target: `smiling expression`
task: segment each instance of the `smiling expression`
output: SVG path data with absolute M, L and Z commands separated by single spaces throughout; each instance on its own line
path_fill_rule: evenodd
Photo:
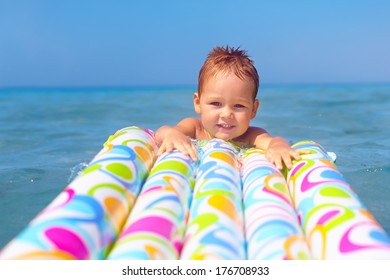
M 219 74 L 205 81 L 201 94 L 197 93 L 194 94 L 194 105 L 196 113 L 201 114 L 201 121 L 204 128 L 211 138 L 217 138 L 225 140 L 233 140 L 242 135 L 247 131 L 251 119 L 255 118 L 259 104 L 258 99 L 254 100 L 254 84 L 249 80 L 243 80 L 231 73 L 229 74 Z

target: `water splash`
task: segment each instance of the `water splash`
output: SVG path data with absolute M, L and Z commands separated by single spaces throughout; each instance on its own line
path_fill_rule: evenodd
M 88 167 L 88 162 L 83 162 L 76 164 L 74 167 L 70 168 L 70 176 L 68 178 L 68 183 L 69 183 L 75 179 L 82 171 Z

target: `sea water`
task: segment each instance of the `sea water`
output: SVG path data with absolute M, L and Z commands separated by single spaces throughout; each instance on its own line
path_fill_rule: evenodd
M 173 125 L 184 117 L 195 116 L 192 103 L 195 87 L 150 87 L 146 88 L 28 89 L 0 89 L 0 249 L 14 237 L 50 202 L 55 198 L 102 147 L 108 136 L 121 128 L 134 125 L 154 130 L 164 124 Z M 337 166 L 368 209 L 388 233 L 390 233 L 390 161 L 390 85 L 378 84 L 376 85 L 310 85 L 262 86 L 259 92 L 260 108 L 251 125 L 264 127 L 270 134 L 282 136 L 292 143 L 302 140 L 310 139 L 320 143 L 326 150 L 337 154 Z

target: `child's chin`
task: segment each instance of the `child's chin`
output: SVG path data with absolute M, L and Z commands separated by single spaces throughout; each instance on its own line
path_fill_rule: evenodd
M 230 140 L 235 139 L 230 135 L 216 135 L 215 138 L 220 139 L 226 141 L 232 141 Z

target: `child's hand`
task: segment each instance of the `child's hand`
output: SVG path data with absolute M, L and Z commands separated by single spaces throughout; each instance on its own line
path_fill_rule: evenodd
M 288 143 L 283 139 L 278 137 L 272 139 L 266 151 L 266 156 L 267 160 L 275 164 L 278 169 L 282 171 L 283 165 L 283 161 L 284 163 L 288 169 L 292 169 L 292 160 L 300 160 L 301 158 L 300 154 L 302 153 L 306 153 L 304 150 L 300 151 L 296 151 L 292 149 Z
M 166 133 L 159 148 L 157 155 L 159 156 L 163 154 L 165 152 L 171 152 L 176 149 L 188 156 L 194 161 L 198 160 L 197 159 L 197 151 L 196 147 L 192 144 L 191 140 L 185 135 L 179 131 L 175 129 L 170 129 L 168 133 Z

